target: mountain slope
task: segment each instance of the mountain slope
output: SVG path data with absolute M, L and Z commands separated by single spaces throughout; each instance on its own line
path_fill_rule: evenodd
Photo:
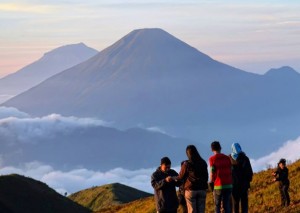
M 115 127 L 124 129 L 141 125 L 146 127 L 160 126 L 172 135 L 206 143 L 216 139 L 220 140 L 228 148 L 235 139 L 244 143 L 243 147 L 248 150 L 252 157 L 260 157 L 266 154 L 266 150 L 275 150 L 285 141 L 299 136 L 300 128 L 298 124 L 300 120 L 300 84 L 299 73 L 294 72 L 293 82 L 284 77 L 279 78 L 269 74 L 263 75 L 248 73 L 217 61 L 204 54 L 161 29 L 142 29 L 133 31 L 92 58 L 84 62 L 46 80 L 36 87 L 7 101 L 2 105 L 15 107 L 30 114 L 39 116 L 52 113 L 89 117 L 94 117 L 113 122 Z M 281 76 L 290 76 L 291 72 L 282 70 Z M 253 150 L 252 142 L 259 143 L 259 149 Z
M 69 196 L 70 199 L 94 211 L 99 211 L 102 209 L 107 208 L 112 206 L 126 203 L 146 197 L 152 196 L 151 194 L 144 192 L 122 184 L 116 183 L 95 187 L 90 188 L 73 194 Z
M 85 208 L 65 197 L 59 194 L 45 184 L 36 180 L 22 176 L 18 175 L 8 175 L 6 176 L 0 176 L 0 211 L 3 213 L 14 213 L 18 212 L 27 213 L 54 213 L 52 212 L 61 213 L 66 213 L 70 212 L 75 213 L 86 213 L 91 212 Z
M 6 76 L 0 79 L 0 95 L 6 95 L 6 98 L 0 99 L 0 103 L 4 102 L 9 98 L 13 96 L 17 95 L 35 86 L 46 79 L 62 71 L 78 64 L 84 61 L 98 53 L 96 50 L 89 47 L 82 43 L 78 43 L 80 44 L 75 44 L 62 46 L 44 54 L 44 56 L 38 60 L 30 64 L 16 72 Z
M 140 122 L 161 122 L 160 116 L 153 116 L 154 111 L 165 117 L 164 122 L 168 124 L 176 112 L 186 120 L 190 119 L 190 115 L 182 114 L 183 109 L 190 110 L 200 106 L 207 107 L 206 100 L 213 99 L 216 92 L 211 86 L 214 82 L 216 86 L 225 77 L 241 84 L 244 76 L 251 78 L 257 75 L 247 73 L 216 61 L 162 30 L 158 29 L 144 29 L 133 31 L 94 57 L 87 61 L 47 80 L 40 85 L 19 96 L 12 99 L 3 105 L 8 106 L 13 106 L 23 111 L 36 115 L 42 115 L 54 112 L 66 115 L 95 116 L 108 120 L 130 123 L 134 125 Z M 211 90 L 210 94 L 205 93 L 207 89 Z M 56 96 L 58 90 L 61 95 Z
M 253 180 L 251 184 L 251 188 L 249 192 L 249 212 L 258 213 L 299 213 L 300 211 L 300 159 L 298 161 L 288 166 L 289 170 L 289 178 L 291 183 L 290 188 L 291 205 L 287 208 L 280 207 L 280 197 L 279 190 L 277 184 L 272 182 L 272 178 L 273 178 L 271 174 L 273 169 L 270 169 L 254 174 Z M 127 204 L 119 205 L 115 205 L 95 213 L 110 213 L 108 212 L 121 213 L 131 212 L 134 213 L 151 213 L 155 212 L 155 208 L 154 197 L 145 198 L 131 202 Z M 212 192 L 208 192 L 206 202 L 206 213 L 214 213 L 213 198 Z M 182 213 L 182 209 L 178 209 L 178 213 Z

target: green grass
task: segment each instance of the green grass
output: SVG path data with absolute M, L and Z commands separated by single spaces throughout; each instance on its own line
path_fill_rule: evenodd
M 117 206 L 121 204 L 131 202 L 142 198 L 151 196 L 151 194 L 117 183 L 113 183 L 115 184 L 110 184 L 102 186 L 97 187 L 93 187 L 73 194 L 68 197 L 78 203 L 94 211 L 98 211 L 103 209 Z
M 251 184 L 251 188 L 249 192 L 249 212 L 254 213 L 299 213 L 300 211 L 300 159 L 294 163 L 288 166 L 289 169 L 290 189 L 289 191 L 291 199 L 291 204 L 289 207 L 285 208 L 280 207 L 280 197 L 277 182 L 272 182 L 273 175 L 271 175 L 274 169 L 270 169 L 254 174 L 253 180 Z M 102 211 L 95 211 L 95 213 L 108 213 L 112 212 L 117 213 L 156 213 L 155 206 L 153 195 L 152 197 L 145 198 L 132 202 L 125 204 L 118 204 L 114 205 L 109 208 L 102 209 Z M 213 197 L 212 192 L 208 192 L 206 202 L 206 213 L 214 213 Z M 179 207 L 178 213 L 182 213 L 182 211 Z

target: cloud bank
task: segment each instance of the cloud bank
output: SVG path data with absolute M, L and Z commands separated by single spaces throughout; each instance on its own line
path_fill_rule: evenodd
M 258 171 L 263 170 L 269 167 L 270 166 L 275 167 L 280 159 L 283 158 L 290 162 L 293 162 L 299 159 L 300 145 L 300 137 L 298 137 L 298 138 L 294 140 L 290 140 L 284 143 L 277 151 L 273 152 L 268 155 L 261 158 L 255 160 L 251 160 L 252 166 L 254 171 Z
M 39 139 L 47 137 L 48 138 L 56 134 L 61 133 L 69 133 L 78 130 L 78 128 L 86 128 L 98 126 L 110 126 L 111 123 L 102 120 L 91 118 L 79 118 L 71 116 L 69 117 L 65 117 L 58 114 L 53 114 L 42 117 L 37 117 L 35 118 L 29 117 L 29 115 L 18 110 L 13 108 L 0 107 L 0 137 L 4 142 L 11 143 L 23 143 L 35 141 Z
M 62 194 L 66 192 L 69 194 L 88 188 L 95 186 L 100 186 L 106 184 L 114 183 L 118 182 L 153 194 L 153 189 L 150 183 L 151 176 L 156 168 L 152 168 L 136 170 L 128 170 L 120 168 L 116 168 L 105 172 L 90 170 L 84 168 L 67 171 L 56 170 L 53 167 L 37 162 L 24 163 L 20 168 L 7 166 L 0 168 L 0 174 L 4 175 L 6 174 L 17 173 L 23 175 L 28 176 L 46 183 L 57 191 Z M 288 141 L 275 152 L 273 152 L 266 156 L 258 159 L 252 160 L 251 161 L 253 169 L 257 172 L 265 169 L 270 165 L 275 166 L 280 158 L 286 158 L 288 161 L 293 162 L 299 159 L 300 145 L 300 137 L 295 140 Z M 179 172 L 181 166 L 176 166 L 172 168 Z
M 151 175 L 157 168 L 150 168 L 135 170 L 129 170 L 121 168 L 116 168 L 106 172 L 94 170 L 90 170 L 85 168 L 76 168 L 66 171 L 59 170 L 49 165 L 37 161 L 24 163 L 19 166 L 11 166 L 5 164 L 0 155 L 0 175 L 15 173 L 30 177 L 44 182 L 62 194 L 66 192 L 69 194 L 77 191 L 95 186 L 118 182 L 147 192 L 154 193 L 150 183 Z M 0 136 L 3 138 L 6 133 L 6 138 L 10 137 L 20 142 L 27 142 L 34 138 L 43 137 L 48 137 L 59 132 L 74 131 L 79 128 L 87 128 L 97 126 L 107 126 L 111 124 L 101 120 L 90 118 L 64 117 L 58 114 L 54 114 L 38 118 L 31 118 L 28 114 L 21 112 L 14 108 L 0 107 Z M 280 158 L 285 158 L 291 162 L 299 159 L 300 145 L 300 136 L 299 138 L 285 142 L 277 151 L 273 152 L 268 155 L 258 159 L 251 159 L 252 166 L 254 171 L 264 170 L 270 166 L 275 166 Z M 150 131 L 163 131 L 159 128 L 153 127 L 147 129 Z M 173 165 L 175 170 L 179 172 L 180 168 L 179 165 Z

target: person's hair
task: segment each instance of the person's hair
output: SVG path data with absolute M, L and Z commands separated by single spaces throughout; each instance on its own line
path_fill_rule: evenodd
M 197 148 L 193 145 L 188 145 L 186 148 L 186 154 L 190 162 L 194 163 L 198 162 L 202 159 L 198 151 L 197 152 Z
M 217 152 L 221 150 L 221 146 L 219 142 L 217 141 L 215 141 L 211 143 L 211 147 L 212 151 L 217 151 Z
M 167 165 L 171 165 L 171 162 L 169 158 L 168 157 L 164 157 L 162 158 L 161 159 L 161 166 L 163 164 Z

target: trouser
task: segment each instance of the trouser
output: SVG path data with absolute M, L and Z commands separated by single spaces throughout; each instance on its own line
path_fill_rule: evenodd
M 188 212 L 189 213 L 205 213 L 206 195 L 206 190 L 186 190 L 185 192 L 185 196 Z
M 233 213 L 239 213 L 240 211 L 239 212 L 240 202 L 241 204 L 241 211 L 243 213 L 248 213 L 248 188 L 244 188 L 240 187 L 238 188 L 233 188 L 232 193 L 232 201 Z
M 281 205 L 283 206 L 287 206 L 291 203 L 290 202 L 289 192 L 288 194 L 289 185 L 288 184 L 286 185 L 280 185 L 279 190 L 280 188 L 281 201 Z
M 230 201 L 232 190 L 233 189 L 214 189 L 214 197 L 215 209 L 215 213 L 220 213 L 221 211 L 221 202 L 223 206 L 223 208 L 225 213 L 231 213 L 231 208 Z

